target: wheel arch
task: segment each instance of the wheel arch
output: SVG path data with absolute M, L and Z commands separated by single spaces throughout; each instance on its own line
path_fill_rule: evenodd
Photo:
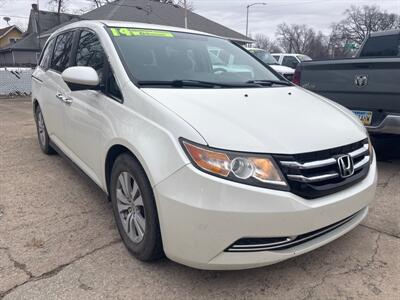
M 110 200 L 110 180 L 112 168 L 117 157 L 121 155 L 122 154 L 127 153 L 131 155 L 139 164 L 143 169 L 151 185 L 152 185 L 152 180 L 146 167 L 130 147 L 121 143 L 116 143 L 109 147 L 109 148 L 105 157 L 104 170 L 104 175 L 106 190 L 109 198 Z
M 39 104 L 39 103 L 38 99 L 34 98 L 33 97 L 32 103 L 32 107 L 35 120 L 36 120 L 36 111 L 37 107 L 41 106 Z

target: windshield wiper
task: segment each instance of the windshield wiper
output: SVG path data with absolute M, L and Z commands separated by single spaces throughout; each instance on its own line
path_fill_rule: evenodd
M 138 81 L 138 84 L 144 86 L 161 86 L 184 87 L 202 87 L 206 88 L 225 87 L 258 87 L 261 85 L 259 84 L 250 82 L 242 83 L 226 83 L 212 82 L 196 80 L 173 80 L 171 81 Z
M 267 86 L 271 86 L 275 84 L 288 86 L 292 86 L 293 85 L 292 83 L 288 81 L 276 80 L 250 80 L 245 83 L 253 84 L 257 84 Z

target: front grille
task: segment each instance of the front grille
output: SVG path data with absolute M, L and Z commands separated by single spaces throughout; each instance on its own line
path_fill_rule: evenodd
M 273 155 L 280 166 L 283 173 L 290 187 L 291 192 L 304 198 L 308 199 L 312 199 L 331 194 L 348 187 L 365 178 L 368 173 L 370 164 L 370 157 L 368 144 L 368 140 L 364 140 L 359 142 L 344 146 L 326 150 L 292 155 Z M 343 178 L 340 173 L 338 161 L 338 157 L 348 154 L 354 163 L 354 174 L 348 177 Z
M 287 80 L 292 81 L 293 77 L 293 74 L 283 74 L 283 75 Z
M 225 248 L 225 252 L 247 252 L 270 251 L 274 251 L 288 249 L 299 245 L 321 236 L 330 232 L 336 229 L 345 224 L 354 218 L 359 212 L 358 212 L 342 220 L 330 225 L 311 232 L 310 232 L 296 236 L 288 237 L 257 238 L 242 238 L 238 240 L 226 249 Z

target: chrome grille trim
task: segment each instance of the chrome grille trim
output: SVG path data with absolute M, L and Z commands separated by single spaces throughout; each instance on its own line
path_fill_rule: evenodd
M 285 249 L 293 247 L 319 237 L 338 228 L 343 225 L 350 221 L 355 217 L 359 215 L 360 212 L 358 212 L 340 221 L 317 230 L 307 233 L 292 237 L 287 237 L 288 242 L 279 242 L 279 245 L 276 243 L 254 244 L 242 245 L 233 244 L 224 251 L 228 252 L 245 252 L 268 251 L 276 251 Z
M 339 177 L 339 174 L 337 173 L 328 173 L 330 174 L 326 174 L 317 176 L 308 177 L 301 175 L 290 175 L 292 174 L 287 175 L 288 178 L 295 181 L 307 183 L 316 182 L 332 179 Z
M 364 144 L 363 147 L 360 148 L 349 153 L 349 155 L 353 158 L 355 158 L 362 155 L 363 154 L 367 153 L 369 148 L 369 145 L 368 144 Z
M 303 170 L 318 168 L 331 165 L 336 163 L 337 162 L 335 158 L 328 158 L 328 159 L 313 161 L 304 163 L 300 163 L 296 161 L 280 161 L 280 163 L 284 166 L 289 168 L 293 168 Z M 368 150 L 368 144 L 364 144 L 362 147 L 349 153 L 348 154 L 353 158 L 355 158 L 361 155 L 366 153 Z
M 296 236 L 292 236 L 294 237 L 286 237 L 284 241 L 274 242 L 266 244 L 257 244 L 245 245 L 239 244 L 241 245 L 235 245 L 237 244 L 232 245 L 232 248 L 240 250 L 244 248 L 260 248 L 285 244 L 294 240 L 298 237 Z
M 370 156 L 368 155 L 366 155 L 363 159 L 355 164 L 354 165 L 354 169 L 357 170 L 361 168 L 365 165 L 370 162 Z
M 308 170 L 320 168 L 332 165 L 337 164 L 336 158 L 332 157 L 330 158 L 321 160 L 313 161 L 302 163 L 295 161 L 280 161 L 281 165 L 290 169 L 301 170 Z M 299 174 L 287 174 L 288 179 L 299 182 L 304 183 L 314 183 L 337 178 L 340 176 L 338 172 L 331 170 L 324 174 L 317 175 L 313 176 L 306 176 Z M 367 164 L 370 160 L 370 156 L 368 155 L 369 145 L 364 143 L 362 147 L 348 153 L 348 155 L 355 159 L 363 155 L 366 155 L 360 161 L 354 164 L 354 170 L 356 171 L 360 169 Z
M 296 161 L 282 161 L 280 162 L 283 166 L 291 168 L 302 169 L 310 169 L 327 166 L 336 163 L 336 161 L 334 158 L 330 158 L 328 159 L 315 161 L 304 163 L 300 163 Z

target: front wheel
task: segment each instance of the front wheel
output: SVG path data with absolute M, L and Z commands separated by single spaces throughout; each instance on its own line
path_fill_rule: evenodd
M 50 141 L 47 130 L 45 124 L 42 112 L 39 106 L 40 105 L 38 105 L 35 110 L 35 117 L 37 132 L 39 144 L 41 149 L 44 153 L 49 155 L 55 153 L 54 149 L 50 146 Z
M 130 154 L 122 154 L 116 159 L 112 169 L 110 188 L 110 192 L 114 215 L 120 235 L 125 245 L 134 256 L 143 261 L 151 261 L 163 257 L 162 243 L 156 206 L 152 188 L 142 167 Z

